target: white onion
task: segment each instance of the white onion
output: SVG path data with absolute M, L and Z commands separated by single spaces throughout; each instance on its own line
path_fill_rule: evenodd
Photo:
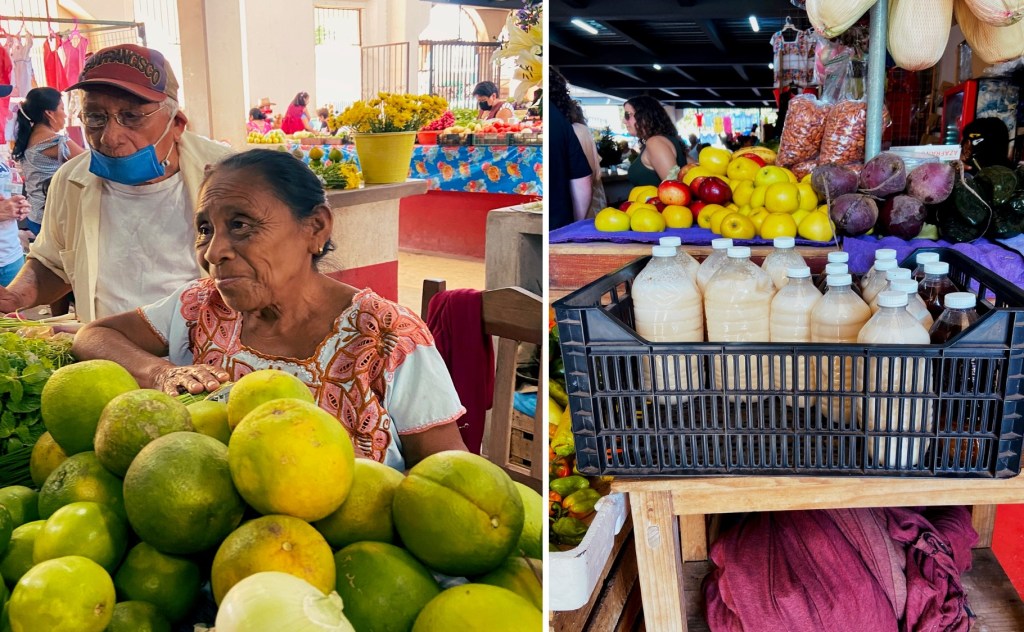
M 221 604 L 216 619 L 216 632 L 356 632 L 344 615 L 342 598 L 334 591 L 327 597 L 318 589 L 304 580 L 286 573 L 273 571 L 256 573 L 242 580 L 230 589 Z

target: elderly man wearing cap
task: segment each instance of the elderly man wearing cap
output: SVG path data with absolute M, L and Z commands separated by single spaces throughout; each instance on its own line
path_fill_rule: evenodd
M 6 312 L 54 301 L 73 290 L 79 319 L 84 322 L 151 303 L 202 274 L 194 254 L 193 211 L 206 166 L 222 159 L 230 149 L 184 130 L 187 122 L 177 103 L 178 84 L 170 66 L 158 51 L 134 45 L 118 45 L 98 51 L 86 63 L 78 82 L 68 88 L 84 90 L 81 120 L 91 150 L 67 162 L 55 175 L 48 193 L 42 230 L 17 278 L 5 289 L 0 289 L 0 311 Z

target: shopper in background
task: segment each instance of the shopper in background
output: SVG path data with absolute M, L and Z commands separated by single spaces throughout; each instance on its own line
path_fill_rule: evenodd
M 273 107 L 276 103 L 271 102 L 269 97 L 262 97 L 259 102 L 259 108 L 264 115 L 265 119 L 272 121 L 274 116 L 273 111 Z
M 171 66 L 159 51 L 130 44 L 122 44 L 100 50 L 88 59 L 78 82 L 67 89 L 83 89 L 82 123 L 91 150 L 72 159 L 52 177 L 40 235 L 31 248 L 24 267 L 8 287 L 0 289 L 0 312 L 53 303 L 73 290 L 79 320 L 84 322 L 153 302 L 201 273 L 191 247 L 196 234 L 192 216 L 205 168 L 231 151 L 228 147 L 185 131 L 187 117 L 179 110 L 177 81 Z
M 310 121 L 310 117 L 307 108 L 309 97 L 308 92 L 299 92 L 295 97 L 287 109 L 281 125 L 281 130 L 286 134 L 292 134 L 301 131 L 313 131 Z
M 994 165 L 1009 166 L 1009 132 L 1007 126 L 1002 120 L 991 117 L 977 119 L 966 125 L 963 130 L 961 146 L 962 147 L 961 160 L 967 173 L 974 173 L 980 168 Z
M 328 120 L 330 116 L 330 112 L 328 108 L 320 108 L 317 110 L 318 120 L 314 125 L 319 133 L 324 133 L 329 132 Z
M 47 87 L 31 89 L 18 109 L 16 121 L 16 138 L 12 155 L 20 165 L 25 187 L 25 195 L 31 207 L 27 217 L 29 230 L 37 236 L 40 232 L 45 200 L 42 183 L 53 176 L 59 167 L 71 158 L 83 153 L 84 149 L 61 132 L 65 127 L 66 117 L 60 91 Z
M 14 195 L 2 200 L 6 192 L 0 191 L 0 284 L 5 284 L 10 282 L 20 270 L 24 263 L 24 248 L 18 231 L 18 222 L 26 218 L 29 210 L 29 203 L 23 195 Z M 13 90 L 13 86 L 9 84 L 0 85 L 0 97 L 8 97 Z
M 631 163 L 628 173 L 628 179 L 633 186 L 651 185 L 657 186 L 666 178 L 673 167 L 687 165 L 687 148 L 678 131 L 662 104 L 652 97 L 644 95 L 628 99 L 624 105 L 624 120 L 628 132 L 640 140 L 641 150 L 638 158 Z
M 557 70 L 551 69 L 549 78 L 551 104 L 559 110 L 572 125 L 573 130 L 589 163 L 592 173 L 592 189 L 587 218 L 592 218 L 607 205 L 606 195 L 601 178 L 600 158 L 597 151 L 596 143 L 590 130 L 586 124 L 586 119 L 580 104 L 569 96 L 567 83 L 564 78 Z
M 256 107 L 251 109 L 249 113 L 249 120 L 247 126 L 247 131 L 265 134 L 270 131 L 272 127 L 272 123 L 260 108 Z
M 548 170 L 551 175 L 550 180 L 554 185 L 548 199 L 549 230 L 553 230 L 585 218 L 592 198 L 592 170 L 568 119 L 555 106 L 548 110 Z
M 474 89 L 472 95 L 477 98 L 479 110 L 478 118 L 482 120 L 486 120 L 498 118 L 508 122 L 515 122 L 514 110 L 512 104 L 506 101 L 499 101 L 499 88 L 492 82 L 488 81 L 484 81 L 477 84 Z

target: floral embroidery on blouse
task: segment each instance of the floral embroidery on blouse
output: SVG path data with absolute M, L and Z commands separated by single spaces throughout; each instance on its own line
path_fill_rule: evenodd
M 189 327 L 189 346 L 193 353 L 195 363 L 218 366 L 226 370 L 234 382 L 253 370 L 289 366 L 299 368 L 300 377 L 310 388 L 318 405 L 339 420 L 348 431 L 357 451 L 368 458 L 383 462 L 392 441 L 390 416 L 384 405 L 388 387 L 397 369 L 418 346 L 433 346 L 434 341 L 426 325 L 407 309 L 366 290 L 356 293 L 351 306 L 338 317 L 333 331 L 318 346 L 313 356 L 306 359 L 282 358 L 261 354 L 241 343 L 242 317 L 223 302 L 211 279 L 204 279 L 181 294 L 181 313 Z

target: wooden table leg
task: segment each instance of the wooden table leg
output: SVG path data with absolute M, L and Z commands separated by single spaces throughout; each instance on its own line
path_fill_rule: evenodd
M 644 614 L 645 627 L 648 632 L 686 632 L 687 628 L 684 598 L 681 533 L 672 506 L 672 494 L 668 492 L 638 492 L 630 491 L 629 498 L 634 525 L 634 536 Z
M 972 513 L 972 525 L 980 537 L 974 548 L 990 548 L 992 544 L 992 539 L 996 515 L 997 505 L 973 505 L 971 509 Z
M 709 541 L 707 535 L 705 516 L 701 514 L 694 515 L 683 515 L 679 517 L 681 546 L 684 562 L 697 561 L 703 561 L 707 559 Z

